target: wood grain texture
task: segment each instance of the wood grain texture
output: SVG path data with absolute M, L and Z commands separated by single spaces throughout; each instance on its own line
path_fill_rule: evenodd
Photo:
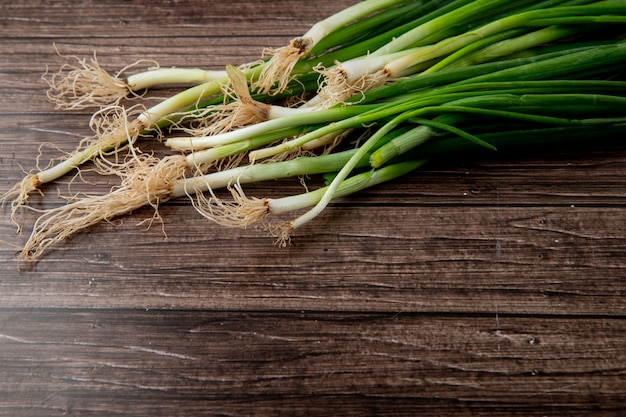
M 345 409 L 350 415 L 411 414 L 419 408 L 432 415 L 453 412 L 463 415 L 506 414 L 519 415 L 557 414 L 576 407 L 581 416 L 603 411 L 617 413 L 623 388 L 624 369 L 606 357 L 622 362 L 626 359 L 622 344 L 624 332 L 620 322 L 602 317 L 578 317 L 458 315 L 366 313 L 362 314 L 163 311 L 117 310 L 113 311 L 16 309 L 0 312 L 4 361 L 0 376 L 18 382 L 6 391 L 14 401 L 8 410 L 16 415 L 205 415 L 212 414 L 241 415 L 285 414 L 294 415 L 336 415 L 338 409 Z
M 93 227 L 53 249 L 39 263 L 17 267 L 14 247 L 0 245 L 0 416 L 131 416 L 420 415 L 618 416 L 626 413 L 626 145 L 618 140 L 549 150 L 458 158 L 436 162 L 395 182 L 334 202 L 324 214 L 295 235 L 292 247 L 276 248 L 263 229 L 227 230 L 202 220 L 185 199 L 170 201 L 159 210 L 163 220 L 147 230 L 138 223 L 153 216 L 152 209 L 141 209 L 115 223 Z M 221 67 L 258 58 L 264 46 L 280 46 L 318 20 L 352 3 L 347 0 L 309 2 L 300 0 L 258 1 L 25 1 L 0 3 L 0 190 L 5 191 L 33 167 L 40 151 L 42 163 L 71 149 L 90 132 L 88 111 L 59 112 L 46 99 L 42 73 L 63 64 L 52 44 L 63 54 L 89 58 L 95 51 L 101 65 L 113 72 L 139 59 L 157 60 L 163 66 Z M 247 193 L 256 196 L 288 194 L 302 189 L 298 180 L 251 185 Z M 68 176 L 32 198 L 34 208 L 57 207 L 56 188 L 64 192 L 71 180 Z M 72 190 L 105 193 L 115 181 L 84 174 L 90 185 L 74 184 Z M 0 216 L 0 240 L 21 244 L 6 210 Z M 25 224 L 31 224 L 36 213 L 24 212 Z M 320 185 L 318 178 L 309 178 L 309 187 Z

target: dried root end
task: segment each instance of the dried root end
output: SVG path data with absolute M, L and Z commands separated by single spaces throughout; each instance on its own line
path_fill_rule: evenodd
M 216 196 L 211 191 L 208 196 L 202 193 L 198 193 L 196 198 L 192 200 L 195 209 L 204 217 L 220 225 L 235 228 L 244 228 L 265 219 L 269 213 L 269 204 L 267 199 L 248 198 L 243 191 L 240 185 L 237 184 L 229 188 L 234 200 L 233 202 L 226 202 Z
M 53 103 L 57 109 L 74 110 L 88 108 L 100 108 L 112 104 L 117 104 L 124 98 L 128 96 L 131 91 L 128 85 L 124 80 L 110 74 L 100 66 L 94 53 L 93 59 L 81 59 L 75 56 L 65 57 L 74 59 L 78 64 L 67 63 L 61 66 L 57 73 L 51 75 L 45 74 L 43 78 L 49 86 L 47 94 L 49 100 Z
M 315 156 L 315 153 L 313 151 L 304 149 L 303 147 L 297 147 L 291 150 L 278 153 L 269 157 L 265 158 L 259 160 L 252 158 L 252 163 L 264 164 L 268 164 L 275 163 L 292 160 L 302 157 L 311 156 Z
M 250 125 L 262 122 L 267 120 L 270 108 L 267 104 L 254 101 L 238 100 L 237 101 L 223 105 L 215 107 L 215 111 L 208 117 L 204 119 L 192 129 L 189 128 L 185 129 L 186 132 L 198 137 L 214 135 L 238 129 Z
M 280 222 L 276 223 L 268 222 L 267 218 L 270 212 L 270 205 L 268 199 L 249 198 L 244 193 L 240 185 L 236 184 L 229 188 L 234 200 L 233 202 L 226 202 L 215 196 L 211 191 L 208 196 L 202 193 L 197 193 L 196 199 L 192 198 L 193 205 L 202 216 L 214 222 L 219 225 L 234 228 L 244 228 L 257 223 L 261 223 L 271 236 L 276 237 L 275 244 L 280 247 L 287 247 L 291 242 L 290 235 L 293 229 L 291 222 Z
M 308 151 L 312 151 L 320 149 L 319 154 L 324 155 L 330 154 L 338 145 L 342 143 L 345 138 L 352 132 L 352 129 L 347 129 L 338 131 L 327 134 L 315 140 L 308 142 L 302 146 L 303 150 Z
M 18 183 L 12 188 L 0 197 L 0 206 L 4 207 L 7 202 L 11 200 L 11 219 L 17 228 L 17 233 L 21 233 L 22 227 L 17 218 L 18 211 L 25 206 L 28 201 L 30 194 L 38 189 L 41 184 L 39 177 L 35 174 L 29 173 Z
M 117 155 L 122 150 L 134 144 L 142 132 L 146 127 L 140 119 L 133 117 L 141 113 L 143 109 L 140 105 L 136 108 L 126 109 L 121 106 L 110 106 L 95 113 L 91 119 L 90 126 L 95 133 L 95 137 L 85 139 L 81 144 L 79 149 L 91 149 L 92 153 L 91 157 Z
M 18 256 L 19 261 L 31 262 L 36 260 L 42 256 L 46 250 L 64 240 L 75 233 L 104 221 L 110 221 L 114 218 L 130 212 L 146 205 L 152 205 L 155 209 L 155 218 L 160 218 L 158 211 L 159 204 L 168 199 L 174 182 L 182 176 L 186 168 L 184 157 L 178 155 L 160 160 L 150 155 L 144 154 L 135 154 L 135 158 L 123 168 L 119 168 L 117 173 L 123 181 L 119 187 L 104 195 L 88 197 L 74 201 L 56 209 L 45 211 L 35 223 L 32 233 Z
M 291 238 L 291 234 L 294 230 L 293 226 L 291 222 L 277 222 L 279 223 L 266 224 L 266 229 L 271 236 L 275 238 L 274 244 L 279 247 L 283 248 L 289 246 L 292 242 Z
M 246 77 L 240 70 L 232 66 L 227 66 L 227 71 L 230 78 L 230 84 L 223 85 L 222 89 L 225 99 L 225 104 L 218 106 L 214 106 L 211 111 L 201 118 L 199 123 L 197 123 L 191 128 L 183 129 L 188 133 L 195 136 L 209 136 L 219 134 L 262 122 L 267 120 L 271 107 L 269 104 L 259 102 L 254 100 L 251 95 Z
M 209 163 L 200 165 L 197 171 L 199 174 L 204 175 L 212 169 L 216 171 L 224 171 L 232 169 L 240 166 L 246 161 L 247 155 L 246 153 L 239 153 L 230 156 L 213 161 Z
M 133 143 L 143 128 L 142 124 L 138 121 L 128 122 L 128 115 L 120 106 L 112 115 L 108 113 L 103 118 L 92 118 L 92 127 L 96 133 L 96 137 L 85 138 L 79 145 L 78 150 L 66 155 L 56 166 L 50 166 L 46 169 L 36 174 L 32 173 L 25 176 L 22 181 L 0 197 L 0 202 L 3 206 L 11 199 L 11 218 L 18 228 L 18 234 L 21 230 L 21 226 L 17 220 L 17 213 L 20 208 L 26 205 L 30 194 L 35 191 L 44 183 L 52 181 L 73 168 L 78 168 L 81 163 L 94 158 L 118 152 L 120 148 Z M 97 164 L 95 169 L 103 173 L 110 173 L 110 168 L 98 169 L 105 165 Z
M 255 85 L 258 90 L 270 94 L 278 94 L 285 90 L 292 77 L 292 71 L 299 59 L 305 56 L 308 52 L 311 46 L 312 40 L 307 38 L 294 38 L 288 46 L 275 49 L 269 48 L 264 51 L 264 56 L 271 55 L 271 57 Z
M 359 77 L 355 80 L 351 80 L 348 73 L 341 66 L 328 70 L 321 67 L 315 68 L 324 78 L 318 93 L 322 108 L 329 108 L 337 104 L 344 103 L 352 97 L 382 85 L 388 80 L 388 74 L 383 70 L 366 74 Z

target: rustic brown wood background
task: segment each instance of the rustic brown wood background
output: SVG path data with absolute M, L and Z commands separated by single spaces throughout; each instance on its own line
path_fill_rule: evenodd
M 120 223 L 95 227 L 58 246 L 38 263 L 17 268 L 13 246 L 0 246 L 0 415 L 12 416 L 397 415 L 624 415 L 626 411 L 626 145 L 600 142 L 588 146 L 516 155 L 502 155 L 438 162 L 393 183 L 338 201 L 308 227 L 296 233 L 294 245 L 280 250 L 260 229 L 227 230 L 202 220 L 186 201 L 172 201 L 161 208 L 164 223 L 148 230 L 136 224 L 153 215 L 150 209 L 139 210 Z M 195 0 L 73 1 L 0 1 L 0 187 L 3 192 L 33 168 L 39 145 L 47 141 L 42 160 L 68 150 L 89 133 L 89 112 L 59 112 L 46 100 L 41 74 L 62 64 L 52 45 L 65 54 L 89 58 L 95 51 L 102 66 L 113 72 L 141 58 L 159 61 L 162 66 L 223 67 L 256 59 L 265 46 L 280 46 L 318 20 L 354 2 L 347 0 L 205 1 Z M 65 190 L 69 177 L 32 199 L 34 208 L 55 206 L 55 186 Z M 15 244 L 22 243 L 5 211 L 0 218 L 0 239 Z M 250 187 L 250 194 L 261 196 L 277 185 L 288 191 L 300 190 L 300 185 L 284 181 Z M 113 184 L 105 182 L 90 187 L 92 192 L 104 192 Z M 26 225 L 35 215 L 25 212 Z

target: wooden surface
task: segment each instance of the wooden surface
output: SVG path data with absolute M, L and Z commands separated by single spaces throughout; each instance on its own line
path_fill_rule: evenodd
M 13 246 L 0 245 L 0 416 L 71 416 L 480 415 L 560 416 L 565 415 L 624 415 L 626 411 L 626 146 L 616 142 L 527 154 L 489 156 L 436 163 L 391 184 L 338 201 L 308 227 L 298 232 L 291 247 L 277 248 L 261 229 L 227 230 L 202 220 L 185 199 L 162 206 L 163 223 L 146 230 L 136 224 L 153 215 L 150 209 L 141 209 L 118 224 L 105 224 L 81 233 L 18 273 Z M 55 54 L 53 43 L 64 54 L 88 57 L 95 51 L 102 66 L 113 72 L 141 58 L 157 60 L 162 66 L 220 67 L 256 59 L 263 47 L 282 45 L 321 18 L 352 3 L 348 0 L 322 1 L 54 1 L 0 2 L 0 187 L 4 192 L 32 168 L 42 142 L 44 159 L 69 150 L 89 132 L 89 112 L 58 112 L 45 99 L 46 84 L 40 80 L 48 65 L 54 70 L 64 62 Z M 64 190 L 69 177 L 32 199 L 34 208 L 55 207 L 55 186 Z M 290 192 L 301 189 L 298 183 L 283 181 L 250 187 L 249 195 L 262 196 L 277 185 Z M 5 211 L 0 218 L 0 236 L 11 243 L 22 243 Z M 110 179 L 91 186 L 91 192 L 106 192 Z M 35 216 L 26 212 L 26 225 Z

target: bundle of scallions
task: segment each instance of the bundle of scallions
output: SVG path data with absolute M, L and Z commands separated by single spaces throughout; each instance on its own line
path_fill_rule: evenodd
M 18 257 L 25 262 L 37 259 L 49 248 L 73 233 L 146 205 L 157 206 L 170 199 L 188 196 L 199 213 L 220 224 L 241 228 L 260 221 L 285 245 L 293 231 L 318 215 L 333 200 L 412 172 L 427 161 L 454 152 L 483 149 L 489 152 L 509 147 L 618 137 L 626 134 L 626 3 L 622 0 L 593 1 L 425 0 L 365 0 L 315 24 L 307 33 L 281 48 L 267 50 L 258 61 L 214 71 L 192 68 L 155 68 L 125 76 L 137 67 L 130 65 L 112 76 L 100 68 L 96 59 L 68 58 L 73 61 L 48 78 L 48 96 L 60 109 L 95 108 L 91 123 L 95 135 L 82 140 L 75 151 L 46 170 L 32 172 L 4 196 L 19 230 L 18 211 L 28 205 L 28 196 L 39 187 L 73 172 L 88 162 L 104 175 L 117 175 L 120 183 L 107 194 L 72 199 L 65 205 L 42 212 Z M 280 198 L 252 198 L 243 192 L 246 183 L 320 174 L 327 184 L 315 190 Z M 186 84 L 179 93 L 147 109 L 128 104 L 141 100 L 143 92 L 158 85 Z M 159 158 L 134 146 L 138 140 L 146 141 L 160 138 L 172 153 Z M 218 197 L 213 190 L 229 187 L 233 200 Z M 274 215 L 300 211 L 293 220 L 273 220 Z

